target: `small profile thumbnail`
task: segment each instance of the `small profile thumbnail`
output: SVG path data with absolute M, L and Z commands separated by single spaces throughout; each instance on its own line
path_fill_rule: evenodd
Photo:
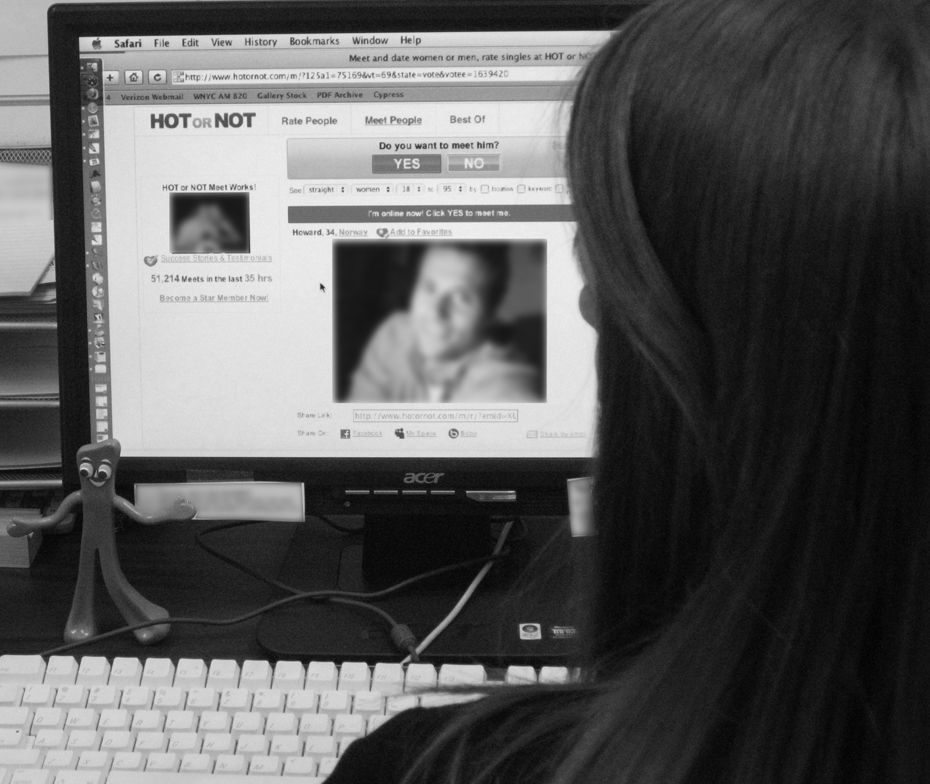
M 170 194 L 170 251 L 177 254 L 246 253 L 250 252 L 249 211 L 249 193 L 219 193 L 210 192 L 191 194 Z

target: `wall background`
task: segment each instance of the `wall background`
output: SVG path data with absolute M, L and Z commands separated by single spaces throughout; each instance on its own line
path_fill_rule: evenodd
M 46 13 L 50 3 L 32 0 L 0 0 L 0 147 L 25 146 L 49 146 L 50 138 L 47 110 L 48 94 Z M 58 0 L 70 4 L 81 0 Z M 134 3 L 142 0 L 127 0 Z

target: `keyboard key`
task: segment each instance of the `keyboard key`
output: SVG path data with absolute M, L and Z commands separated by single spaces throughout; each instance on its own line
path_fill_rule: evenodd
M 249 734 L 260 734 L 264 732 L 264 726 L 265 722 L 262 714 L 246 712 L 238 712 L 233 715 L 232 722 L 231 731 L 234 735 Z
M 78 672 L 78 665 L 77 661 L 74 657 L 57 655 L 49 657 L 44 678 L 44 683 L 53 686 L 75 685 Z
M 159 711 L 153 710 L 139 710 L 133 714 L 130 728 L 134 733 L 147 732 L 160 732 L 164 729 L 165 715 Z
M 267 714 L 267 713 L 283 711 L 285 704 L 285 693 L 278 689 L 259 689 L 254 693 L 251 711 Z
M 142 731 L 137 734 L 134 749 L 144 754 L 149 754 L 166 751 L 167 737 L 164 732 L 156 731 Z
M 102 771 L 59 770 L 55 775 L 54 784 L 103 784 L 106 774 Z
M 70 730 L 83 729 L 96 729 L 99 717 L 98 711 L 88 708 L 76 708 L 68 711 L 65 722 L 65 727 Z
M 217 755 L 233 752 L 234 747 L 234 739 L 231 733 L 207 733 L 203 735 L 202 752 Z
M 145 770 L 148 772 L 174 772 L 178 770 L 180 762 L 176 754 L 169 752 L 156 752 L 150 754 L 146 763 Z
M 285 735 L 281 734 L 272 736 L 269 745 L 269 754 L 276 755 L 285 758 L 292 756 L 300 756 L 303 750 L 303 742 L 297 735 Z
M 243 663 L 240 675 L 240 687 L 256 691 L 260 689 L 266 689 L 270 687 L 272 678 L 272 669 L 269 661 L 257 660 L 246 660 Z
M 202 687 L 206 686 L 207 668 L 205 662 L 200 659 L 189 659 L 183 658 L 178 660 L 175 673 L 174 686 L 184 689 L 188 689 Z
M 140 685 L 143 667 L 141 662 L 138 658 L 130 657 L 115 657 L 112 661 L 108 684 L 122 688 Z
M 66 713 L 62 708 L 37 708 L 33 716 L 31 734 L 35 735 L 42 729 L 63 729 Z
M 213 760 L 211 756 L 207 754 L 197 753 L 186 753 L 181 759 L 179 770 L 182 773 L 211 773 L 213 769 Z
M 339 760 L 334 756 L 326 757 L 319 760 L 317 775 L 324 778 L 329 776 L 335 768 Z
M 280 734 L 295 735 L 298 729 L 298 717 L 294 714 L 281 712 L 279 713 L 272 713 L 267 715 L 265 725 L 265 734 L 271 736 Z
M 464 685 L 480 685 L 486 683 L 487 677 L 485 668 L 481 665 L 443 664 L 440 668 L 438 679 L 438 684 L 440 688 L 444 687 Z
M 404 674 L 403 667 L 398 663 L 378 663 L 373 667 L 372 680 L 372 689 L 378 691 L 384 695 L 389 696 L 403 693 L 404 687 Z
M 200 733 L 216 732 L 220 732 L 224 733 L 228 732 L 231 726 L 231 717 L 229 713 L 225 711 L 206 711 L 200 715 L 197 728 Z
M 132 717 L 129 711 L 125 709 L 104 709 L 100 714 L 98 725 L 98 729 L 103 730 L 128 730 L 132 722 Z
M 110 754 L 104 751 L 82 751 L 79 757 L 76 766 L 76 770 L 95 770 L 108 771 L 110 766 Z
M 33 713 L 31 710 L 25 707 L 5 707 L 0 709 L 0 728 L 21 728 L 27 732 L 31 725 Z
M 100 750 L 112 753 L 127 751 L 132 751 L 134 743 L 134 734 L 128 730 L 112 730 L 104 732 L 101 739 Z
M 318 693 L 310 690 L 295 690 L 288 692 L 286 700 L 286 711 L 301 715 L 307 713 L 315 713 L 317 708 L 318 700 Z
M 21 767 L 37 767 L 41 759 L 41 752 L 33 748 L 25 748 L 21 749 L 9 749 L 5 750 L 0 758 L 0 765 L 5 766 L 10 769 Z
M 470 702 L 479 699 L 484 695 L 480 693 L 467 693 L 458 692 L 454 693 L 427 693 L 420 696 L 420 705 L 425 708 L 442 707 Z
M 178 732 L 170 734 L 167 749 L 170 752 L 174 752 L 182 756 L 189 753 L 197 754 L 201 752 L 201 737 L 195 732 Z
M 331 734 L 332 722 L 329 716 L 322 714 L 305 714 L 300 720 L 298 732 L 300 736 L 322 736 Z
M 54 774 L 51 770 L 35 769 L 14 769 L 10 767 L 12 774 L 8 780 L 0 778 L 0 781 L 8 782 L 8 784 L 52 784 L 54 778 Z M 0 761 L 6 763 L 5 759 Z
M 53 704 L 55 695 L 55 688 L 45 684 L 30 684 L 24 687 L 21 705 L 29 708 L 48 707 Z
M 206 685 L 219 691 L 230 688 L 239 688 L 239 681 L 240 669 L 238 663 L 233 660 L 216 659 L 210 663 Z
M 123 689 L 122 696 L 120 702 L 120 707 L 131 711 L 146 710 L 152 708 L 154 696 L 153 690 L 149 687 L 137 686 L 130 686 Z
M 241 734 L 236 741 L 236 755 L 249 757 L 255 755 L 265 755 L 268 750 L 268 741 L 263 734 Z
M 285 759 L 283 770 L 283 776 L 306 777 L 315 776 L 317 769 L 317 762 L 313 758 L 292 756 Z
M 57 729 L 42 729 L 35 733 L 33 737 L 33 743 L 34 747 L 42 749 L 64 749 L 67 738 L 67 734 L 65 730 Z
M 78 752 L 99 750 L 100 740 L 100 734 L 95 730 L 91 730 L 75 729 L 70 732 L 66 744 L 66 748 Z
M 98 685 L 90 687 L 87 700 L 87 707 L 96 710 L 102 710 L 108 708 L 118 708 L 123 691 L 115 686 L 107 685 Z
M 74 769 L 77 761 L 77 756 L 74 751 L 62 749 L 54 749 L 46 751 L 44 759 L 42 764 L 44 768 L 52 770 L 61 769 Z
M 438 678 L 435 667 L 431 664 L 425 663 L 410 663 L 407 668 L 405 682 L 405 692 L 436 688 Z
M 228 754 L 221 754 L 216 759 L 214 769 L 214 774 L 225 773 L 245 774 L 247 770 L 247 761 L 245 758 Z
M 82 708 L 86 706 L 88 695 L 88 690 L 86 686 L 70 685 L 66 685 L 57 687 L 54 705 L 56 707 L 60 707 L 64 709 L 77 708 Z
M 32 683 L 41 683 L 47 666 L 41 656 L 33 655 L 18 655 L 6 654 L 0 656 L 0 683 L 24 685 Z
M 164 729 L 168 732 L 193 732 L 197 731 L 199 722 L 198 721 L 197 714 L 191 711 L 183 711 L 173 710 L 165 714 Z
M 386 702 L 385 711 L 387 715 L 392 716 L 409 709 L 419 707 L 419 697 L 413 694 L 406 694 L 389 697 Z
M 351 694 L 344 691 L 327 691 L 320 694 L 319 712 L 331 716 L 350 712 L 351 706 Z
M 23 692 L 23 686 L 15 684 L 0 684 L 0 707 L 18 707 L 21 703 Z
M 332 736 L 313 735 L 305 737 L 304 752 L 304 756 L 312 758 L 318 762 L 324 758 L 336 755 L 337 747 L 337 742 Z
M 298 661 L 278 661 L 275 665 L 271 687 L 274 689 L 279 689 L 285 692 L 296 689 L 302 689 L 304 686 L 306 675 L 303 665 Z
M 319 692 L 331 690 L 335 690 L 338 682 L 338 671 L 334 662 L 313 661 L 308 664 L 305 684 L 306 688 Z
M 175 674 L 175 667 L 172 661 L 166 658 L 150 658 L 145 661 L 141 677 L 140 685 L 156 689 L 160 687 L 169 687 L 173 686 Z
M 366 735 L 369 735 L 375 731 L 392 717 L 385 715 L 373 715 L 368 717 L 367 722 Z
M 539 677 L 539 683 L 546 684 L 561 684 L 569 682 L 569 672 L 567 667 L 545 666 L 540 668 Z
M 366 663 L 362 662 L 345 662 L 340 666 L 338 685 L 338 690 L 353 693 L 357 691 L 369 690 L 371 683 L 371 676 L 370 671 Z
M 510 685 L 533 684 L 537 682 L 536 672 L 534 668 L 529 666 L 509 666 L 506 671 L 505 678 L 505 682 Z
M 252 694 L 246 688 L 237 688 L 233 689 L 227 689 L 220 693 L 219 709 L 230 712 L 243 711 L 247 711 L 251 709 L 252 699 Z
M 206 710 L 216 710 L 219 702 L 219 694 L 215 689 L 208 687 L 197 687 L 189 690 L 186 705 L 186 710 L 191 711 L 198 712 Z
M 380 691 L 360 691 L 353 694 L 352 709 L 352 713 L 365 715 L 380 714 L 384 712 L 384 698 Z
M 112 771 L 141 771 L 144 767 L 145 760 L 142 754 L 138 752 L 118 752 L 113 755 L 111 767 L 111 778 L 112 776 Z
M 76 683 L 77 685 L 94 686 L 99 686 L 106 685 L 108 681 L 110 669 L 109 661 L 105 657 L 84 656 L 80 661 Z
M 165 711 L 181 709 L 185 709 L 186 699 L 186 692 L 178 687 L 162 686 L 155 689 L 153 695 L 152 708 Z
M 342 714 L 334 717 L 333 722 L 332 734 L 334 738 L 339 739 L 349 737 L 360 737 L 365 734 L 366 726 L 366 721 L 364 716 L 357 714 Z
M 252 757 L 248 768 L 249 775 L 279 775 L 281 768 L 281 761 L 279 757 L 272 755 L 257 755 Z

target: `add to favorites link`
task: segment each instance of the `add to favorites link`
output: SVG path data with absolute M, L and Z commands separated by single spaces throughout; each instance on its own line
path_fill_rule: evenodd
M 353 421 L 361 423 L 382 422 L 432 422 L 515 423 L 519 421 L 519 412 L 515 409 L 485 409 L 481 410 L 465 409 L 354 409 L 353 414 Z

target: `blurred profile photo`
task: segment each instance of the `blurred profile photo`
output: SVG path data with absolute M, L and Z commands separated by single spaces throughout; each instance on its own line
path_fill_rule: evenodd
M 194 194 L 172 194 L 170 198 L 171 253 L 249 253 L 249 197 L 247 193 L 198 193 Z
M 357 402 L 537 402 L 544 399 L 544 336 L 545 242 L 451 242 L 420 243 L 338 243 L 334 250 L 334 279 L 337 285 L 336 332 L 336 399 Z

